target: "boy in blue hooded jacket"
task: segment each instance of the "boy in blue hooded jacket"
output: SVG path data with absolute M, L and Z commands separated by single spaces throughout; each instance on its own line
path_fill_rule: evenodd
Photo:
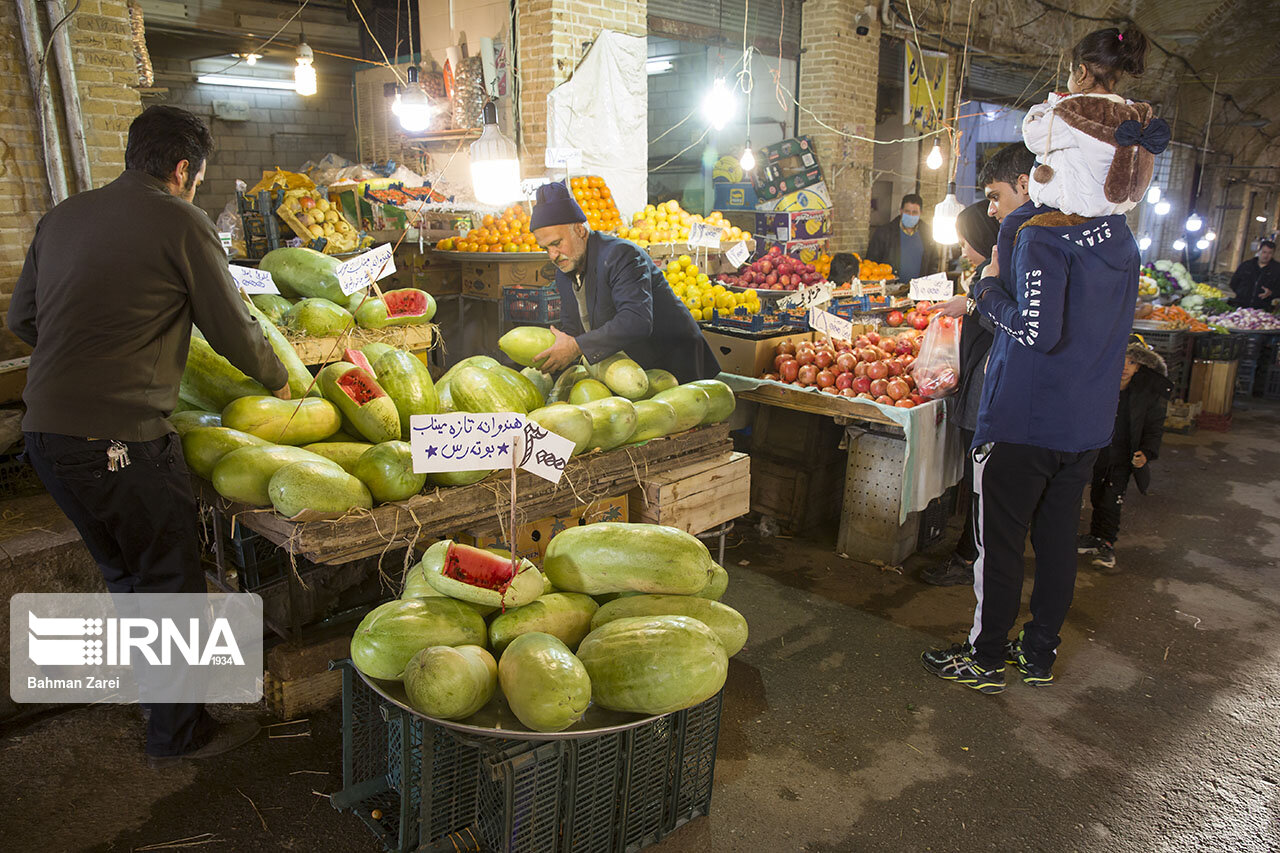
M 976 540 L 979 554 L 974 567 L 977 604 L 968 643 L 923 653 L 922 663 L 934 674 L 990 694 L 1004 690 L 1004 663 L 1010 661 L 1029 685 L 1049 684 L 1061 627 L 1073 596 L 1076 571 L 1076 529 L 1085 484 L 1089 482 L 1098 450 L 1111 442 L 1124 357 L 1138 286 L 1139 252 L 1123 215 L 1086 219 L 1027 202 L 1004 218 L 992 262 L 974 289 L 976 308 L 998 328 L 988 362 L 973 448 Z M 1029 528 L 1037 560 L 1030 618 L 1016 641 L 1007 641 L 1019 612 L 1024 571 L 1023 550 Z

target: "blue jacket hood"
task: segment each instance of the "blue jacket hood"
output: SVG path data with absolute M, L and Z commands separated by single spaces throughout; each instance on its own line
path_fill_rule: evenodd
M 1137 246 L 1122 214 L 1082 221 L 1049 208 L 1039 208 L 1013 230 L 1012 263 L 1001 271 L 1008 283 L 986 277 L 974 288 L 979 308 L 998 328 L 988 363 L 974 445 L 990 442 L 1018 443 L 1067 452 L 1079 452 L 1106 446 L 1110 441 L 1119 393 L 1119 382 L 1137 294 L 1140 261 Z

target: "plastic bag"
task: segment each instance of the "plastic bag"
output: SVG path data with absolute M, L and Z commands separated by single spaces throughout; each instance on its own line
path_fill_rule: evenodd
M 910 372 L 920 395 L 930 399 L 939 399 L 955 393 L 959 383 L 959 347 L 961 319 L 935 314 L 927 327 L 919 355 L 910 366 Z

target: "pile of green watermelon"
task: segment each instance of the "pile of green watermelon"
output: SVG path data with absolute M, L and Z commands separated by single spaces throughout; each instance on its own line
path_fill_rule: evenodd
M 424 291 L 411 288 L 383 291 L 381 299 L 362 289 L 348 296 L 343 293 L 337 274 L 340 261 L 334 257 L 306 248 L 285 247 L 271 251 L 260 260 L 259 269 L 269 272 L 281 295 L 268 294 L 254 295 L 252 300 L 277 326 L 295 334 L 316 337 L 328 337 L 338 335 L 354 327 L 372 329 L 427 324 L 434 318 L 437 308 L 434 298 Z
M 402 681 L 410 704 L 425 716 L 464 721 L 492 702 L 499 687 L 512 713 L 528 730 L 559 732 L 579 721 L 592 703 L 605 709 L 651 715 L 668 713 L 699 704 L 716 695 L 726 682 L 728 658 L 742 649 L 747 639 L 747 622 L 738 611 L 720 602 L 730 579 L 698 539 L 678 529 L 656 525 L 604 522 L 565 529 L 549 542 L 541 571 L 525 558 L 514 562 L 507 551 L 479 549 L 446 540 L 433 544 L 407 574 L 401 598 L 375 608 L 362 620 L 351 640 L 351 658 L 360 671 L 373 678 Z
M 681 385 L 667 371 L 646 371 L 620 353 L 591 367 L 572 367 L 556 380 L 531 367 L 519 372 L 483 355 L 462 360 L 436 383 L 419 357 L 381 342 L 345 350 L 343 360 L 326 365 L 314 379 L 257 295 L 248 306 L 288 372 L 292 400 L 281 400 L 222 358 L 198 332 L 193 335 L 180 389 L 181 405 L 170 421 L 181 436 L 188 468 L 205 479 L 227 500 L 272 509 L 289 519 L 338 517 L 354 509 L 408 499 L 427 488 L 470 485 L 492 474 L 486 470 L 415 475 L 409 446 L 410 420 L 414 415 L 454 412 L 519 412 L 575 443 L 575 455 L 596 448 L 607 450 L 727 419 L 736 401 L 730 388 L 714 379 Z M 550 330 L 533 327 L 513 329 L 499 343 L 520 364 L 528 363 L 528 350 Z M 293 260 L 291 270 L 312 259 Z

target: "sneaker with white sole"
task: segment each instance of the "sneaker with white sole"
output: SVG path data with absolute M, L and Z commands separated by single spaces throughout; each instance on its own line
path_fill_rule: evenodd
M 1111 544 L 1103 542 L 1096 552 L 1091 562 L 1096 567 L 1103 569 L 1114 569 L 1116 565 L 1116 560 L 1114 548 Z
M 994 694 L 1002 692 L 1005 688 L 1004 667 L 988 668 L 981 665 L 972 655 L 973 650 L 970 645 L 957 643 L 946 649 L 936 649 L 922 653 L 921 660 L 926 670 L 943 679 L 957 682 L 985 694 Z

